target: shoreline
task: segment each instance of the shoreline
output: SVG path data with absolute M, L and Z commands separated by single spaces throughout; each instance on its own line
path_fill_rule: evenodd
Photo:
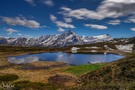
M 75 53 L 74 53 L 67 51 L 61 51 L 57 50 L 59 51 L 41 51 L 29 52 L 25 52 L 19 53 L 21 52 L 17 53 L 13 54 L 15 55 L 12 54 L 1 57 L 0 58 L 0 59 L 3 58 L 8 62 L 11 64 L 12 64 L 14 63 L 10 63 L 8 60 L 8 57 L 11 57 L 25 55 L 36 54 L 49 53 L 56 53 L 60 52 L 63 53 L 76 54 L 104 54 L 104 52 L 88 52 L 84 51 L 83 53 L 83 51 Z M 124 56 L 125 59 L 126 56 L 124 52 L 109 52 L 105 54 L 112 54 Z M 51 62 L 53 61 L 48 61 Z M 39 60 L 38 62 L 40 62 Z

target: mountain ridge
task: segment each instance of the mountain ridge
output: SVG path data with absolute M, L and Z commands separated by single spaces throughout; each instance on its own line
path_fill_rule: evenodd
M 103 42 L 113 40 L 113 39 L 110 35 L 106 34 L 97 36 L 80 36 L 73 32 L 74 31 L 69 30 L 61 34 L 57 35 L 51 35 L 41 36 L 37 38 L 27 38 L 23 37 L 13 38 L 7 38 L 1 37 L 0 40 L 0 44 L 3 44 L 17 46 L 33 46 L 48 47 L 61 47 L 73 45 L 77 45 L 88 44 L 98 42 Z

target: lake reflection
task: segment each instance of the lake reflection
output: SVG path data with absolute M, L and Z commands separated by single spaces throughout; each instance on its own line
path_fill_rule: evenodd
M 39 61 L 39 58 L 34 56 L 29 56 L 25 57 L 21 57 L 23 58 L 16 57 L 12 57 L 8 58 L 8 61 L 12 63 L 21 64 L 29 63 L 32 62 Z
M 56 53 L 49 53 L 33 54 L 25 55 L 13 57 L 10 57 L 8 58 L 9 62 L 18 64 L 27 63 L 38 61 L 54 61 L 68 63 L 66 64 L 78 65 L 90 63 L 98 63 L 105 62 L 109 62 L 120 59 L 121 58 L 122 58 L 124 57 L 119 55 L 113 54 L 105 54 L 107 55 L 103 54 L 75 54 L 65 53 L 60 52 Z

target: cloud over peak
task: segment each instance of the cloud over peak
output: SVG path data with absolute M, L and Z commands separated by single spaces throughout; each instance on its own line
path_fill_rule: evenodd
M 56 31 L 62 32 L 66 31 L 62 28 L 58 28 L 58 30 Z
M 56 21 L 56 23 L 58 27 L 69 28 L 75 28 L 75 26 L 71 24 L 65 23 L 61 21 Z
M 67 23 L 71 23 L 72 22 L 72 18 L 64 18 L 65 22 Z
M 74 25 L 70 24 L 72 21 L 72 19 L 70 18 L 64 18 L 65 22 L 59 21 L 56 19 L 58 18 L 53 15 L 50 15 L 50 17 L 51 21 L 57 25 L 58 29 L 58 31 L 62 32 L 63 31 L 65 30 L 62 28 L 73 28 L 71 29 L 76 28 Z

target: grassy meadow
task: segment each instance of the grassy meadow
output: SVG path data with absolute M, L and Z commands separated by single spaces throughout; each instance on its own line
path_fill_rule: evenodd
M 64 71 L 75 75 L 79 76 L 88 72 L 99 69 L 102 67 L 104 67 L 104 66 L 108 64 L 106 63 L 100 63 L 102 64 L 98 63 L 100 64 L 90 64 L 77 66 L 70 66 L 66 69 Z

